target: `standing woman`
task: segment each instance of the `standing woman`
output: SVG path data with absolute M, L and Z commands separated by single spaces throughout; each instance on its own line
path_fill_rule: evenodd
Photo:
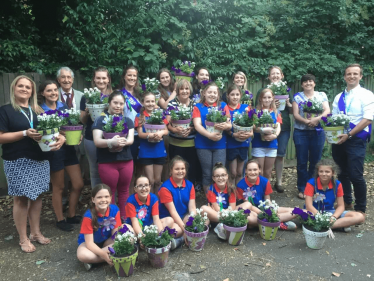
M 158 104 L 162 109 L 166 110 L 169 103 L 171 101 L 176 97 L 175 84 L 175 82 L 169 70 L 165 68 L 162 68 L 158 73 L 156 77 L 156 79 L 161 82 L 160 83 L 158 87 L 158 89 L 161 95 Z
M 93 131 L 94 142 L 97 148 L 97 155 L 98 169 L 102 182 L 110 187 L 113 195 L 115 195 L 116 189 L 118 194 L 118 205 L 120 210 L 121 218 L 126 219 L 125 205 L 129 195 L 129 188 L 133 170 L 133 164 L 130 146 L 133 144 L 134 138 L 134 124 L 130 118 L 124 117 L 123 112 L 125 104 L 125 99 L 121 91 L 115 90 L 109 97 L 108 101 L 109 105 L 108 110 L 104 112 L 107 115 L 117 115 L 125 119 L 125 122 L 129 130 L 126 138 L 124 137 L 115 136 L 111 139 L 104 139 L 103 134 L 103 128 L 106 116 L 101 116 L 96 119 L 92 127 Z M 112 204 L 115 204 L 115 196 L 112 196 Z
M 195 95 L 201 96 L 202 85 L 202 81 L 210 81 L 210 76 L 208 68 L 202 67 L 198 69 L 196 73 L 195 78 L 192 85 L 193 87 L 193 92 L 191 96 L 191 98 L 195 97 Z
M 84 145 L 86 154 L 89 162 L 91 183 L 91 187 L 93 187 L 101 183 L 102 183 L 98 170 L 97 158 L 96 151 L 96 147 L 93 140 L 92 128 L 93 122 L 86 107 L 86 99 L 83 95 L 80 105 L 81 114 L 80 118 L 82 123 L 85 125 L 84 140 Z M 92 87 L 96 87 L 100 90 L 103 95 L 108 95 L 112 92 L 111 79 L 109 71 L 104 67 L 99 67 L 94 70 L 93 77 L 91 83 Z
M 74 146 L 63 145 L 60 150 L 48 153 L 49 155 L 50 169 L 51 173 L 50 176 L 53 189 L 52 198 L 52 203 L 57 219 L 56 226 L 63 231 L 70 231 L 74 229 L 73 224 L 79 224 L 81 220 L 82 216 L 76 216 L 76 209 L 81 191 L 84 185 L 78 160 Z M 63 111 L 68 108 L 66 104 L 58 101 L 58 87 L 55 81 L 47 80 L 40 85 L 38 94 L 42 102 L 41 106 L 44 111 L 55 110 Z M 71 179 L 72 187 L 70 193 L 68 213 L 66 221 L 63 214 L 62 195 L 64 188 L 64 171 L 65 169 Z
M 8 194 L 14 196 L 13 215 L 14 220 L 20 239 L 19 245 L 23 251 L 28 253 L 36 251 L 35 246 L 29 241 L 36 241 L 41 244 L 49 244 L 51 240 L 44 237 L 40 230 L 40 216 L 42 205 L 42 200 L 39 195 L 49 190 L 49 162 L 44 158 L 45 156 L 36 142 L 41 139 L 41 135 L 37 132 L 36 128 L 38 124 L 37 115 L 44 111 L 37 105 L 37 96 L 35 83 L 27 76 L 22 75 L 15 78 L 11 84 L 10 89 L 10 99 L 11 103 L 0 107 L 0 144 L 2 144 L 2 157 L 4 161 L 4 170 L 8 185 Z M 65 137 L 61 135 L 57 137 L 57 142 L 51 146 L 53 151 L 59 149 L 65 141 Z M 30 238 L 27 237 L 27 218 L 29 218 L 30 230 Z
M 293 109 L 293 113 L 295 118 L 294 133 L 293 137 L 296 149 L 297 163 L 297 187 L 299 192 L 298 197 L 304 200 L 305 196 L 304 191 L 307 181 L 312 178 L 317 163 L 321 160 L 323 147 L 325 142 L 325 135 L 323 130 L 321 129 L 317 131 L 316 128 L 319 124 L 320 119 L 330 113 L 329 103 L 326 94 L 323 92 L 314 91 L 315 85 L 315 76 L 311 74 L 302 75 L 301 82 L 301 86 L 305 91 L 294 94 Z M 308 119 L 303 118 L 303 109 L 300 104 L 309 100 L 310 99 L 314 99 L 322 103 L 323 109 L 321 116 Z M 308 161 L 309 163 L 309 169 L 308 166 Z
M 242 91 L 249 91 L 248 88 L 247 82 L 247 78 L 245 74 L 241 71 L 239 71 L 235 73 L 232 79 L 232 84 L 236 85 Z M 222 100 L 227 103 L 227 93 L 225 93 L 224 95 L 223 93 Z

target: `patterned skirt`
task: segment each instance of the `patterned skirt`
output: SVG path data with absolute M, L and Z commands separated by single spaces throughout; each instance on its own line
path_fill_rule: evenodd
M 33 160 L 31 159 L 21 158 L 19 159 L 10 161 L 4 160 L 4 170 L 8 185 L 8 194 L 12 196 L 24 196 L 29 198 L 32 200 L 36 200 L 40 194 L 49 190 L 50 174 L 50 168 L 48 160 L 40 161 Z

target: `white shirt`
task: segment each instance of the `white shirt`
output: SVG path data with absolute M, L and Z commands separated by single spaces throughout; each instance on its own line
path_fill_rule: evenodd
M 66 102 L 68 97 L 66 93 L 66 91 L 65 93 L 61 87 L 61 93 L 65 101 L 66 104 Z M 74 96 L 74 97 L 72 101 L 72 108 L 76 108 L 75 95 Z M 68 93 L 71 95 L 73 91 L 73 90 L 71 87 Z

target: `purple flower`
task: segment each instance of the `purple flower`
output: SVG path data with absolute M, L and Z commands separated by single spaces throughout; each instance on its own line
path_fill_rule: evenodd
M 310 107 L 314 104 L 310 101 L 308 101 L 307 104 L 308 107 Z
M 245 94 L 248 95 L 251 93 L 247 90 L 245 90 Z
M 119 227 L 119 231 L 122 235 L 123 234 L 129 231 L 129 228 L 124 224 L 120 229 Z
M 327 122 L 327 117 L 322 117 L 321 120 L 325 122 L 326 124 Z
M 267 209 L 265 209 L 265 213 L 270 217 L 273 215 L 272 212 L 273 211 L 269 208 Z
M 114 116 L 113 118 L 113 122 L 118 122 L 122 119 L 118 116 Z
M 192 226 L 193 225 L 194 217 L 190 216 L 187 222 L 186 221 L 186 226 Z
M 209 82 L 209 80 L 204 80 L 201 82 L 203 85 L 207 85 Z
M 188 65 L 190 68 L 191 64 L 190 61 L 188 61 Z
M 195 74 L 196 73 L 192 72 L 190 74 L 191 77 L 195 76 Z
M 143 91 L 146 91 L 146 85 L 145 84 L 141 84 L 143 85 L 141 86 Z
M 113 241 L 114 240 L 118 232 L 117 230 L 111 237 Z
M 124 130 L 123 128 L 122 132 L 123 134 L 127 134 L 129 130 L 127 124 L 125 123 L 123 123 Z
M 115 128 L 116 127 L 118 123 L 117 122 L 113 122 L 112 124 L 112 128 Z
M 249 209 L 245 209 L 247 210 L 244 210 L 244 214 L 245 214 L 249 215 L 251 211 Z
M 110 253 L 110 254 L 114 255 L 115 254 L 115 250 L 111 247 L 108 247 L 108 249 Z
M 288 87 L 287 90 L 287 92 L 290 92 L 291 90 L 292 89 Z
M 164 230 L 164 231 L 161 232 L 160 234 L 161 234 L 167 231 L 169 234 L 170 235 L 175 237 L 177 233 L 175 229 L 172 229 L 166 226 Z
M 253 94 L 252 93 L 249 95 L 251 100 L 252 98 L 253 100 Z
M 265 218 L 263 218 L 262 220 L 263 222 L 267 222 L 269 221 Z
M 249 110 L 248 113 L 247 112 L 249 118 L 252 118 L 255 113 L 255 111 L 253 110 Z
M 258 118 L 259 118 L 263 115 L 263 111 L 262 110 L 257 113 Z
M 176 73 L 180 73 L 182 71 L 180 69 L 176 69 Z
M 243 209 L 244 208 L 240 207 L 239 206 L 238 211 L 243 210 Z
M 176 69 L 173 65 L 171 68 L 172 71 L 176 71 Z

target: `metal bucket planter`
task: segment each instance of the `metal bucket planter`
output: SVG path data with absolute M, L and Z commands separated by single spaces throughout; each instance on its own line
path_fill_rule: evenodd
M 271 223 L 269 222 L 265 222 L 261 220 L 257 219 L 258 224 L 259 228 L 260 235 L 262 239 L 267 240 L 271 240 L 275 239 L 278 228 L 281 223 L 280 221 L 278 222 Z
M 206 239 L 209 232 L 209 229 L 206 225 L 204 231 L 200 233 L 196 233 L 190 232 L 186 230 L 185 231 L 186 236 L 189 249 L 193 251 L 202 251 L 205 244 Z
M 132 275 L 133 273 L 137 257 L 138 257 L 138 249 L 139 248 L 135 247 L 136 248 L 133 253 L 128 256 L 120 257 L 112 256 L 111 254 L 110 258 L 113 262 L 114 267 L 119 278 L 120 277 L 128 277 Z
M 236 133 L 242 131 L 247 132 L 251 132 L 253 130 L 253 126 L 249 127 L 243 127 L 239 126 L 234 123 L 233 124 L 234 133 Z M 240 138 L 235 138 L 236 141 L 240 142 L 244 142 L 247 140 L 238 139 Z
M 56 143 L 56 139 L 58 135 L 59 137 L 59 129 L 57 128 L 52 128 L 54 129 L 40 130 L 37 132 L 42 135 L 42 137 L 40 141 L 38 143 L 40 147 L 43 152 L 47 152 L 51 150 L 51 148 L 49 145 Z
M 87 109 L 88 107 L 89 113 L 93 122 L 104 112 L 104 110 L 107 106 L 107 104 L 86 104 Z
M 317 232 L 309 230 L 303 226 L 303 231 L 306 241 L 308 247 L 312 249 L 321 249 L 323 246 L 327 236 L 328 236 L 328 231 L 324 232 Z
M 290 97 L 287 95 L 275 95 L 275 97 L 274 98 L 278 100 L 279 100 L 280 104 L 279 108 L 278 109 L 279 111 L 283 111 L 285 109 L 286 105 L 286 100 Z
M 208 120 L 205 121 L 206 129 L 207 131 L 211 133 L 218 133 L 222 134 L 223 130 L 216 129 L 214 126 L 216 124 L 221 124 L 217 122 L 206 121 Z
M 152 266 L 156 268 L 162 268 L 166 266 L 168 260 L 169 250 L 170 252 L 171 243 L 168 244 L 168 245 L 162 248 L 149 248 L 145 247 L 145 250 Z
M 338 126 L 340 127 L 325 127 L 324 129 L 327 142 L 331 144 L 335 144 L 339 142 L 339 140 L 338 136 L 344 133 L 344 127 L 342 126 Z
M 143 125 L 147 133 L 156 133 L 160 131 L 163 131 L 165 128 L 165 124 L 150 124 L 146 123 Z M 152 141 L 148 140 L 148 142 L 154 142 L 156 141 Z
M 247 229 L 247 225 L 246 225 L 242 227 L 231 227 L 223 224 L 223 228 L 225 229 L 226 233 L 226 238 L 229 244 L 235 246 L 236 246 L 242 243 L 246 229 Z
M 65 131 L 66 144 L 74 146 L 74 145 L 78 145 L 81 139 L 83 127 L 83 125 L 76 125 L 72 126 L 63 126 L 62 125 L 61 130 Z
M 260 124 L 260 127 L 263 128 L 273 128 L 273 133 L 274 133 L 277 127 L 277 124 L 272 124 L 268 123 L 270 124 Z M 266 141 L 264 138 L 264 134 L 261 134 L 261 139 L 262 141 Z

